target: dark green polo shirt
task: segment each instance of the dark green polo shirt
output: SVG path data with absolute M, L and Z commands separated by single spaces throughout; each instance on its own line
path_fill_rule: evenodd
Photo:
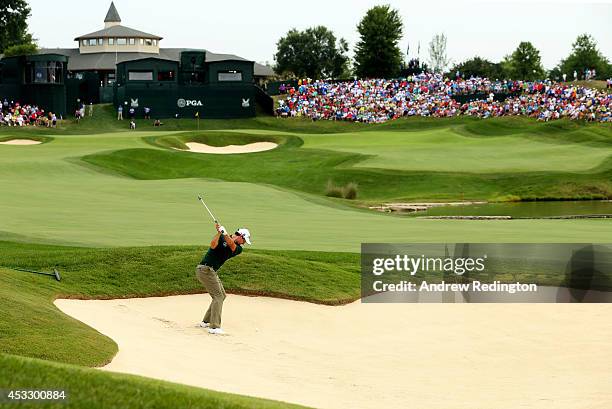
M 210 247 L 204 256 L 200 264 L 208 266 L 212 268 L 216 271 L 229 259 L 238 255 L 242 253 L 242 247 L 236 243 L 236 248 L 233 252 L 225 240 L 225 236 L 221 235 L 217 245 L 214 249 Z

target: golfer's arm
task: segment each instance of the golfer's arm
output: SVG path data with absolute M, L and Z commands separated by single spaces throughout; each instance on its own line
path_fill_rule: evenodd
M 210 245 L 211 248 L 214 249 L 218 246 L 219 242 L 219 239 L 221 235 L 221 233 L 217 233 L 213 238 Z
M 237 246 L 236 244 L 229 234 L 226 234 L 225 237 L 225 241 L 230 248 L 233 253 L 235 251 Z

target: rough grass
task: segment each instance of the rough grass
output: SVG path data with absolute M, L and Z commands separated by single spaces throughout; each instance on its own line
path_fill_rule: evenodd
M 353 182 L 349 182 L 343 189 L 343 196 L 344 198 L 349 200 L 353 200 L 357 199 L 358 193 L 358 184 Z
M 358 184 L 351 182 L 344 186 L 338 186 L 334 184 L 332 180 L 329 180 L 326 187 L 325 193 L 327 197 L 343 198 L 349 200 L 356 200 L 358 193 Z
M 300 406 L 285 403 L 218 392 L 135 376 L 102 371 L 70 365 L 56 363 L 4 354 L 0 353 L 0 386 L 5 389 L 64 390 L 68 398 L 66 402 L 34 402 L 13 404 L 0 402 L 1 407 L 36 408 L 62 408 L 95 409 L 121 408 L 128 409 L 175 408 L 214 409 L 263 409 L 300 408 Z
M 343 197 L 343 188 L 334 184 L 333 181 L 329 180 L 326 186 L 325 192 L 326 196 L 330 197 L 341 198 Z

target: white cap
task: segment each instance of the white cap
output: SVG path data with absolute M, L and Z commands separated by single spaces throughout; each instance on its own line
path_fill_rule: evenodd
M 248 229 L 244 228 L 241 228 L 237 230 L 236 233 L 242 236 L 247 244 L 251 245 L 252 244 L 250 240 L 250 232 Z

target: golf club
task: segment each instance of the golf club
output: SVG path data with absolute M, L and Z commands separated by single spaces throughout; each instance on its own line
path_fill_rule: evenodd
M 11 268 L 12 270 L 36 274 L 49 276 L 54 277 L 57 281 L 61 281 L 61 277 L 59 272 L 55 267 L 53 273 L 49 273 L 41 272 L 30 270 L 18 268 Z
M 214 222 L 218 224 L 219 223 L 218 221 L 212 213 L 204 201 L 202 197 L 202 195 L 198 195 L 198 198 L 199 200 L 204 206 L 214 221 Z

